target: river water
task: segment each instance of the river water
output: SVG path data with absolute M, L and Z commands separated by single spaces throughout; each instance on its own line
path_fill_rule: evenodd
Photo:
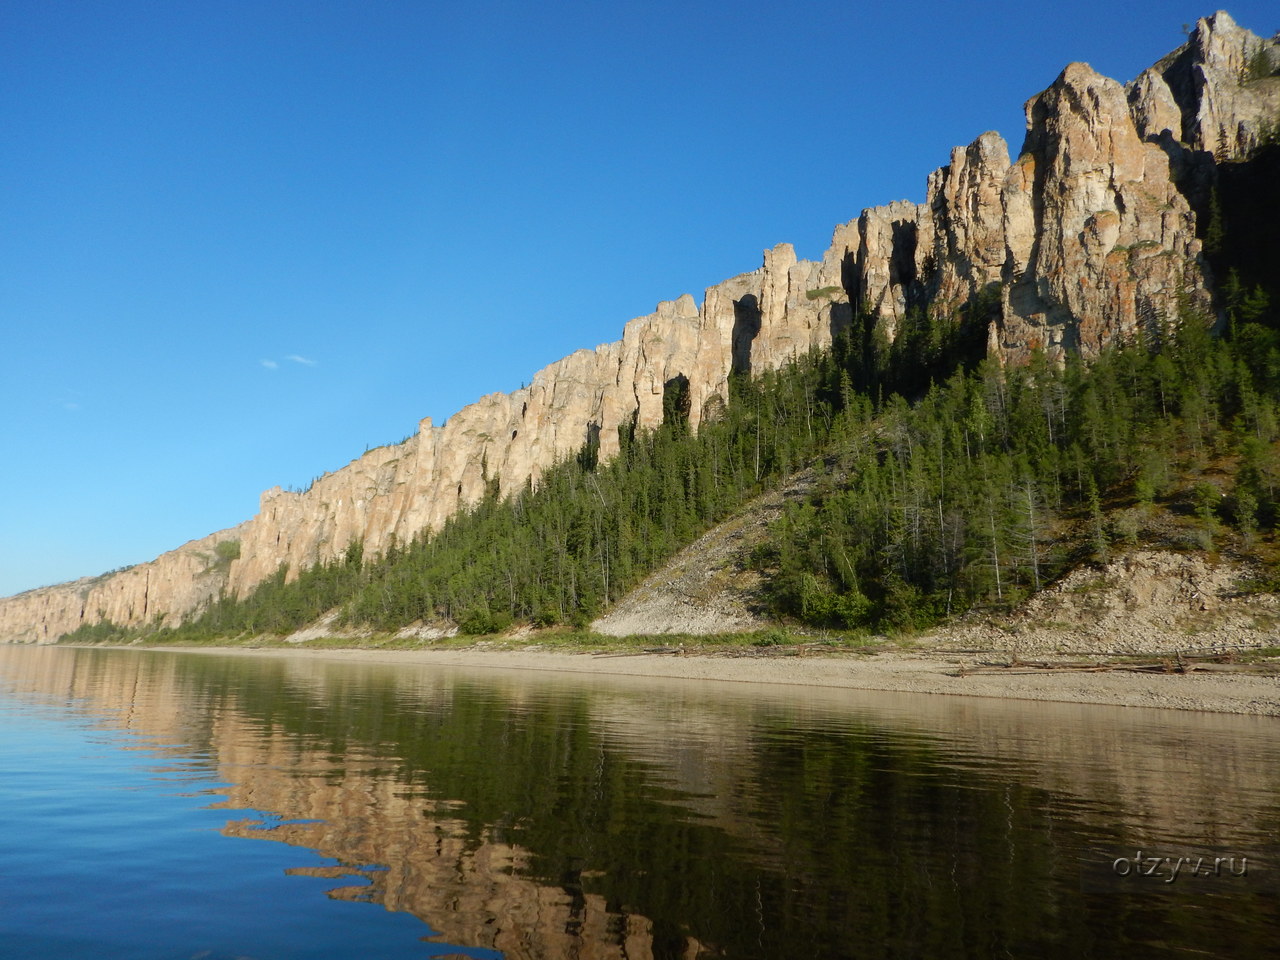
M 1280 955 L 1280 720 L 1088 706 L 330 661 L 299 656 L 252 657 L 154 651 L 0 647 L 0 956 L 7 958 L 294 958 L 1107 957 Z

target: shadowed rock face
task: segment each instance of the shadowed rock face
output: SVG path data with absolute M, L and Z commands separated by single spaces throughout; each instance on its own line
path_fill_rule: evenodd
M 898 202 L 864 211 L 857 223 L 857 306 L 878 318 L 881 331 L 891 340 L 904 313 L 914 307 L 941 316 L 961 308 L 989 284 L 1002 284 L 1002 316 L 990 331 L 990 350 L 1004 360 L 1021 361 L 1037 348 L 1058 359 L 1070 349 L 1092 357 L 1106 344 L 1177 316 L 1180 299 L 1209 310 L 1211 280 L 1196 234 L 1195 208 L 1204 206 L 1215 177 L 1214 161 L 1246 156 L 1280 115 L 1280 78 L 1246 79 L 1260 52 L 1280 65 L 1280 41 L 1260 39 L 1220 12 L 1198 22 L 1187 43 L 1124 87 L 1080 63 L 1068 65 L 1052 86 L 1026 103 L 1026 135 L 1022 151 L 1011 165 L 1004 141 L 992 131 L 952 153 L 951 163 L 930 175 L 924 204 Z
M 1188 42 L 1151 67 L 1127 88 L 1143 139 L 1159 139 L 1166 132 L 1190 150 L 1216 155 L 1219 159 L 1243 156 L 1258 145 L 1267 128 L 1275 125 L 1280 104 L 1280 80 L 1251 76 L 1251 68 L 1261 55 L 1272 69 L 1280 65 L 1280 37 L 1262 39 L 1237 25 L 1224 10 L 1199 21 Z
M 127 625 L 173 621 L 203 605 L 223 587 L 241 597 L 286 563 L 292 573 L 339 555 L 359 539 L 369 557 L 441 525 L 454 511 L 478 502 L 492 478 L 507 495 L 594 439 L 604 460 L 618 451 L 618 429 L 634 417 L 642 429 L 662 422 L 664 384 L 685 383 L 691 429 L 726 400 L 729 374 L 774 369 L 812 348 L 827 346 L 858 309 L 873 315 L 890 341 L 910 308 L 945 316 L 964 307 L 980 292 L 999 283 L 1002 310 L 988 332 L 989 351 L 1008 362 L 1022 362 L 1037 348 L 1060 360 L 1070 350 L 1090 358 L 1109 343 L 1175 317 L 1181 300 L 1209 309 L 1211 280 L 1196 234 L 1195 203 L 1206 196 L 1215 161 L 1248 153 L 1280 112 L 1280 78 L 1244 81 L 1260 50 L 1280 64 L 1280 42 L 1261 40 L 1220 13 L 1200 21 L 1187 42 L 1125 87 L 1082 64 L 1070 64 L 1050 87 L 1027 103 L 1024 149 L 1011 164 L 1006 142 L 991 131 L 952 151 L 950 163 L 929 175 L 925 203 L 902 201 L 871 209 L 837 228 L 821 261 L 800 261 L 787 243 L 765 252 L 761 267 L 708 288 L 700 305 L 687 294 L 627 323 L 621 340 L 575 353 L 539 371 L 525 389 L 485 396 L 437 428 L 424 418 L 416 435 L 401 444 L 373 450 L 301 492 L 266 490 L 254 519 L 117 575 L 32 591 L 0 603 L 0 639 L 48 642 L 86 622 L 104 619 Z M 223 538 L 241 540 L 240 558 L 225 569 L 192 558 Z

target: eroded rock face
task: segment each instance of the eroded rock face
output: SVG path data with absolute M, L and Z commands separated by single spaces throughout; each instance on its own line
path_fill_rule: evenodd
M 991 131 L 952 153 L 951 162 L 929 176 L 926 203 L 898 202 L 864 211 L 858 222 L 856 305 L 876 318 L 881 331 L 891 341 L 904 314 L 913 307 L 937 315 L 952 314 L 998 283 L 1002 298 L 1001 317 L 990 329 L 990 350 L 1006 361 L 1021 361 L 1038 348 L 1059 359 L 1069 349 L 1091 357 L 1109 343 L 1177 319 L 1180 303 L 1211 312 L 1211 278 L 1197 240 L 1193 201 L 1205 202 L 1212 184 L 1214 161 L 1245 156 L 1280 119 L 1280 77 L 1258 77 L 1260 65 L 1280 66 L 1280 39 L 1261 40 L 1221 12 L 1199 21 L 1188 42 L 1124 87 L 1081 64 L 1069 65 L 1050 88 L 1026 103 L 1027 130 L 1023 149 L 1012 164 L 1003 140 Z
M 858 242 L 856 264 L 858 309 L 874 317 L 879 328 L 891 342 L 895 338 L 899 325 L 909 306 L 917 305 L 920 299 L 918 284 L 922 266 L 920 235 L 928 233 L 929 214 L 924 206 L 903 200 L 863 211 L 857 222 Z
M 247 523 L 190 542 L 147 563 L 105 575 L 27 591 L 0 601 L 0 641 L 24 643 L 54 643 L 64 634 L 108 619 L 114 624 L 176 626 L 187 612 L 199 609 L 218 596 L 227 582 L 228 562 L 219 558 L 218 543 L 238 540 L 248 527 Z
M 1274 129 L 1280 108 L 1280 79 L 1261 75 L 1280 66 L 1280 36 L 1265 40 L 1236 24 L 1226 12 L 1222 11 L 1198 21 L 1186 44 L 1172 52 L 1130 84 L 1127 90 L 1144 137 L 1158 138 L 1166 131 L 1190 150 L 1215 155 L 1219 160 L 1242 157 L 1255 147 L 1268 129 Z
M 315 564 L 339 558 L 351 543 L 361 541 L 367 557 L 382 555 L 394 543 L 405 544 L 424 531 L 437 529 L 458 509 L 476 504 L 494 482 L 504 496 L 535 482 L 547 468 L 578 453 L 586 442 L 595 442 L 605 460 L 619 451 L 619 430 L 635 418 L 639 429 L 660 425 L 666 386 L 682 377 L 690 394 L 689 422 L 694 429 L 726 403 L 731 372 L 758 372 L 776 367 L 813 348 L 826 346 L 851 315 L 842 279 L 844 252 L 816 262 L 798 260 L 790 244 L 766 250 L 761 268 L 709 288 L 700 307 L 690 295 L 659 304 L 655 312 L 627 323 L 620 341 L 576 352 L 536 373 L 527 388 L 482 397 L 437 428 L 427 417 L 408 441 L 370 451 L 299 493 L 274 488 L 262 493 L 258 515 L 236 529 L 216 534 L 123 573 L 28 592 L 0 603 L 0 639 L 49 643 L 83 623 L 106 619 L 118 625 L 171 624 L 203 606 L 223 589 L 241 597 L 286 564 L 291 576 Z M 240 539 L 240 559 L 214 569 L 200 559 L 219 539 Z
M 840 277 L 840 257 L 818 263 L 798 260 L 790 244 L 766 252 L 761 268 L 709 288 L 700 307 L 690 295 L 659 304 L 655 313 L 628 322 L 620 341 L 577 352 L 536 373 L 530 385 L 512 393 L 494 393 L 465 408 L 438 429 L 424 419 L 417 434 L 402 444 L 373 450 L 340 470 L 322 477 L 306 492 L 267 491 L 242 540 L 242 558 L 233 565 L 228 589 L 241 596 L 286 563 L 293 572 L 336 557 L 353 541 L 362 540 L 367 556 L 381 555 L 394 543 L 407 543 L 424 530 L 437 530 L 454 511 L 477 503 L 493 481 L 504 495 L 518 491 L 552 465 L 575 455 L 587 442 L 599 442 L 599 455 L 607 459 L 618 452 L 619 432 L 635 416 L 638 428 L 649 429 L 662 423 L 664 388 L 678 378 L 686 380 L 690 396 L 689 421 L 694 429 L 727 400 L 729 375 L 736 369 L 755 372 L 776 367 L 811 348 L 829 345 L 835 330 L 848 322 L 849 308 Z
M 122 574 L 32 591 L 0 603 L 0 638 L 46 642 L 98 616 L 128 625 L 173 621 L 203 605 L 223 587 L 241 597 L 286 563 L 292 573 L 337 557 L 357 539 L 369 558 L 440 526 L 455 510 L 478 502 L 492 482 L 509 495 L 591 441 L 605 460 L 617 452 L 619 426 L 655 427 L 662 419 L 664 389 L 676 381 L 688 387 L 690 424 L 695 429 L 726 402 L 731 373 L 759 373 L 830 342 L 859 309 L 874 317 L 889 341 L 909 309 L 954 316 L 982 293 L 999 293 L 999 314 L 988 330 L 989 350 L 1005 362 L 1021 362 L 1039 348 L 1058 360 L 1071 350 L 1090 358 L 1106 345 L 1176 318 L 1181 302 L 1209 310 L 1211 278 L 1202 256 L 1192 204 L 1211 186 L 1214 159 L 1243 155 L 1280 116 L 1280 77 L 1256 76 L 1259 52 L 1280 66 L 1280 42 L 1260 40 L 1220 13 L 1199 22 L 1189 41 L 1125 87 L 1082 64 L 1070 64 L 1050 87 L 1027 103 L 1025 145 L 1012 163 L 1005 142 L 991 131 L 951 153 L 950 163 L 929 175 L 925 203 L 902 201 L 870 209 L 837 229 L 821 261 L 799 260 L 788 244 L 766 251 L 761 267 L 708 288 L 700 305 L 689 295 L 660 304 L 653 314 L 627 322 L 621 340 L 572 354 L 536 373 L 528 388 L 485 396 L 437 428 L 424 419 L 417 434 L 402 444 L 373 450 L 301 492 L 267 491 L 253 520 L 206 540 L 241 538 L 241 555 L 225 576 L 200 564 L 192 544 Z
M 1010 163 L 1007 145 L 996 132 L 986 132 L 966 148 L 957 147 L 952 152 L 950 164 L 929 176 L 927 194 L 934 232 L 928 260 L 924 265 L 931 301 L 950 306 L 966 302 L 989 285 L 1002 280 L 1007 257 L 1005 234 L 1006 213 L 1002 197 L 1005 179 Z
M 1092 357 L 1105 345 L 1177 319 L 1180 299 L 1187 298 L 1207 310 L 1209 277 L 1195 233 L 1195 218 L 1188 203 L 1175 184 L 1168 154 L 1157 144 L 1142 140 L 1131 113 L 1123 86 L 1082 64 L 1071 64 L 1049 89 L 1027 103 L 1027 134 L 1023 152 L 1005 180 L 1003 196 L 1007 249 L 1003 312 L 998 338 L 1002 355 L 1020 360 L 1039 347 L 1055 358 L 1070 349 Z

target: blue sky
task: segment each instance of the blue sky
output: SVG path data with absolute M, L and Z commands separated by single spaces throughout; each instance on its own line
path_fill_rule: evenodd
M 666 300 L 758 266 L 762 249 L 784 240 L 817 258 L 836 224 L 891 199 L 922 199 L 926 174 L 947 161 L 950 149 L 994 128 L 1019 148 L 1023 104 L 1075 59 L 1124 81 L 1182 42 L 1182 27 L 1212 9 L 1185 2 L 778 3 L 380 2 L 5 0 L 0 5 L 0 443 L 0 595 L 137 562 L 255 514 L 261 489 L 304 485 L 376 445 L 405 438 L 424 415 L 440 421 L 485 393 L 518 388 L 537 369 L 574 350 L 619 338 L 624 323 Z M 1235 19 L 1261 34 L 1280 28 L 1273 1 L 1234 5 Z

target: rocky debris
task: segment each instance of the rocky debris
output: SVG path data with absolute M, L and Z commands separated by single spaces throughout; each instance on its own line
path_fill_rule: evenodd
M 923 638 L 922 643 L 942 649 L 992 650 L 1026 656 L 1050 654 L 1133 655 L 1198 651 L 1219 652 L 1280 646 L 1280 596 L 1242 592 L 1242 587 L 1253 574 L 1248 568 L 1231 562 L 1212 563 L 1203 556 L 1162 551 L 1135 551 L 1100 567 L 1080 566 L 1057 583 L 1032 597 L 1010 616 L 996 623 L 972 615 L 953 626 L 938 628 Z
M 407 626 L 393 634 L 396 639 L 415 639 L 425 641 L 432 641 L 456 636 L 459 632 L 458 628 L 455 624 L 445 622 L 427 623 L 418 622 Z
M 590 626 L 594 632 L 612 636 L 676 634 L 706 635 L 759 630 L 774 625 L 761 606 L 761 577 L 747 562 L 753 549 L 767 537 L 768 527 L 778 517 L 787 503 L 804 498 L 816 483 L 816 475 L 810 470 L 793 476 L 785 486 L 759 497 L 728 521 L 712 529 L 657 570 Z
M 642 430 L 661 423 L 664 391 L 679 383 L 688 390 L 692 429 L 727 401 L 729 375 L 774 369 L 812 348 L 827 346 L 859 308 L 872 314 L 890 341 L 910 308 L 949 317 L 998 290 L 1001 305 L 988 330 L 989 351 L 1007 362 L 1020 362 L 1040 348 L 1057 360 L 1070 350 L 1092 357 L 1105 345 L 1175 318 L 1183 301 L 1209 309 L 1209 273 L 1203 259 L 1190 197 L 1204 196 L 1204 172 L 1215 159 L 1242 156 L 1280 116 L 1280 77 L 1253 77 L 1260 53 L 1280 65 L 1280 41 L 1262 41 L 1220 12 L 1199 22 L 1187 42 L 1125 88 L 1082 64 L 1069 65 L 1050 88 L 1028 101 L 1026 140 L 1015 161 L 997 133 L 984 133 L 928 178 L 926 202 L 873 207 L 837 229 L 821 261 L 798 260 L 789 244 L 765 252 L 761 267 L 708 288 L 700 305 L 687 293 L 626 324 L 620 341 L 576 352 L 538 372 L 526 388 L 484 397 L 436 428 L 429 419 L 404 443 L 373 450 L 301 492 L 265 491 L 258 515 L 238 529 L 242 549 L 225 582 L 230 593 L 242 597 L 285 564 L 291 574 L 340 556 L 356 540 L 370 559 L 439 526 L 456 511 L 477 503 L 493 483 L 510 494 L 592 442 L 605 460 L 618 450 L 618 428 L 634 420 Z M 221 587 L 181 550 L 144 565 L 144 574 L 119 574 L 85 598 L 81 581 L 0 602 L 0 639 L 50 639 L 100 615 L 126 626 L 174 619 L 201 608 Z

